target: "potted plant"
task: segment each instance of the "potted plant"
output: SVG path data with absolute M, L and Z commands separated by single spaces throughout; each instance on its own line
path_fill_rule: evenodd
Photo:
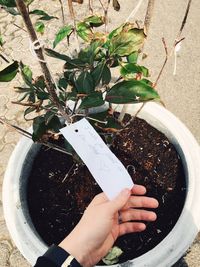
M 80 38 L 85 42 L 81 43 L 82 48 L 71 55 L 62 54 L 52 49 L 43 48 L 37 37 L 30 19 L 31 14 L 42 16 L 36 26 L 37 31 L 43 32 L 44 27 L 41 21 L 55 18 L 40 10 L 31 10 L 31 1 L 0 1 L 8 12 L 21 14 L 28 31 L 32 43 L 31 47 L 37 57 L 42 70 L 42 75 L 35 78 L 30 68 L 22 62 L 14 61 L 0 72 L 0 81 L 7 82 L 12 80 L 19 71 L 25 84 L 16 88 L 23 97 L 17 103 L 26 106 L 24 117 L 34 114 L 32 131 L 28 132 L 14 126 L 19 131 L 25 135 L 18 144 L 9 162 L 4 181 L 3 192 L 4 212 L 9 231 L 16 244 L 24 256 L 33 264 L 38 256 L 42 254 L 51 242 L 59 242 L 74 226 L 80 218 L 85 208 L 93 197 L 100 189 L 93 179 L 87 168 L 68 142 L 62 138 L 59 131 L 66 123 L 70 124 L 86 117 L 106 143 L 122 162 L 129 172 L 134 182 L 146 185 L 149 195 L 156 197 L 160 203 L 157 222 L 148 225 L 147 230 L 142 234 L 126 236 L 117 241 L 117 245 L 123 252 L 119 259 L 119 263 L 126 262 L 125 265 L 140 266 L 170 266 L 178 260 L 192 242 L 199 229 L 200 221 L 198 202 L 199 198 L 198 169 L 198 163 L 200 159 L 200 153 L 198 145 L 191 134 L 181 122 L 161 105 L 151 102 L 140 105 L 152 100 L 160 102 L 160 97 L 153 84 L 148 78 L 148 69 L 138 64 L 138 57 L 141 52 L 146 35 L 145 29 L 141 28 L 136 24 L 127 22 L 123 24 L 109 33 L 95 30 L 95 28 L 105 24 L 107 32 L 107 12 L 108 6 L 104 9 L 105 17 L 92 15 L 79 22 L 74 21 L 73 25 L 65 25 L 57 34 L 53 44 L 54 49 L 65 36 L 69 38 L 74 35 L 77 50 Z M 47 58 L 44 54 L 63 61 L 63 72 L 57 81 L 53 78 L 47 63 Z M 118 111 L 113 104 L 128 104 L 135 104 Z M 113 80 L 113 69 L 120 71 L 118 80 Z M 187 235 L 182 241 L 182 234 L 188 224 L 190 225 Z M 73 17 L 73 2 L 69 1 L 70 10 Z M 118 2 L 114 1 L 115 7 Z M 2 124 L 6 122 L 1 119 Z

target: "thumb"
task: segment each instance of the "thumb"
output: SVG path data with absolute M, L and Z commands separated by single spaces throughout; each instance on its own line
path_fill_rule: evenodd
M 117 197 L 116 197 L 108 203 L 109 205 L 109 207 L 112 211 L 114 213 L 118 211 L 125 205 L 129 198 L 131 194 L 131 191 L 129 189 L 125 189 L 123 190 L 119 193 Z

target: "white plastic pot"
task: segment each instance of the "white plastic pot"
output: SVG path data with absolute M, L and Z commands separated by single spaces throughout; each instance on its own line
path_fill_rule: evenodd
M 178 221 L 172 230 L 163 241 L 150 251 L 139 257 L 125 263 L 121 266 L 152 267 L 167 267 L 171 266 L 182 256 L 192 243 L 200 228 L 200 172 L 199 168 L 200 164 L 200 151 L 199 146 L 190 132 L 180 120 L 167 110 L 158 104 L 152 102 L 146 104 L 138 116 L 144 119 L 153 126 L 165 134 L 169 138 L 170 142 L 174 144 L 181 157 L 184 167 L 186 177 L 187 189 L 187 196 L 183 211 Z M 34 144 L 31 140 L 23 137 L 17 145 L 9 161 L 4 180 L 3 187 L 3 204 L 6 223 L 11 236 L 19 250 L 30 263 L 34 264 L 38 256 L 42 255 L 46 251 L 47 247 L 38 235 L 34 228 L 29 215 L 25 196 L 27 179 L 32 162 L 40 146 Z M 131 105 L 129 111 L 132 115 L 138 109 L 138 105 Z

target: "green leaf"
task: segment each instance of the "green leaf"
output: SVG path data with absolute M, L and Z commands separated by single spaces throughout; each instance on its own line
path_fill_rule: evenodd
M 53 43 L 53 48 L 55 48 L 58 43 L 62 41 L 65 37 L 67 37 L 72 33 L 73 29 L 74 28 L 70 25 L 64 25 L 66 26 L 62 27 L 56 35 L 55 39 Z
M 2 35 L 0 35 L 0 46 L 2 47 L 4 43 L 3 40 Z
M 20 66 L 23 79 L 25 82 L 25 83 L 29 85 L 32 84 L 32 72 L 29 66 L 28 65 L 24 65 L 21 61 L 20 63 Z
M 57 17 L 48 15 L 45 11 L 36 9 L 28 13 L 31 14 L 42 16 L 43 17 L 37 18 L 40 20 L 47 20 L 45 21 L 53 19 L 59 19 Z
M 17 74 L 19 65 L 17 61 L 14 61 L 14 62 L 4 69 L 0 71 L 0 82 L 8 82 L 12 80 L 16 75 Z
M 101 16 L 95 15 L 91 15 L 93 16 L 90 16 L 84 19 L 84 22 L 87 23 L 92 27 L 98 27 L 104 24 L 104 18 Z
M 39 21 L 38 20 L 35 24 L 35 30 L 40 33 L 43 34 L 44 34 L 45 26 L 43 22 Z
M 0 0 L 0 5 L 8 7 L 16 7 L 16 5 L 15 0 Z
M 104 68 L 105 64 L 104 62 L 102 63 L 103 62 L 99 63 L 92 71 L 91 74 L 93 79 L 95 83 L 95 86 L 97 86 L 100 82 L 101 81 Z
M 49 93 L 45 92 L 37 92 L 37 95 L 38 99 L 43 100 L 49 99 Z
M 34 142 L 39 140 L 45 133 L 47 131 L 47 127 L 46 126 L 44 117 L 40 116 L 35 118 L 34 117 L 33 124 L 33 131 L 32 138 Z
M 133 63 L 129 63 L 123 64 L 122 62 L 122 68 L 121 66 L 120 72 L 121 76 L 128 80 L 131 79 L 135 78 L 135 74 L 138 73 L 140 73 L 143 74 L 146 78 L 149 74 L 148 69 L 146 67 L 137 65 L 138 64 Z
M 58 85 L 61 90 L 66 90 L 67 86 L 68 86 L 68 82 L 67 79 L 63 78 L 60 78 L 58 82 Z
M 92 92 L 93 90 L 94 92 L 95 87 L 93 79 L 91 75 L 88 71 L 83 71 L 79 76 L 76 81 L 76 86 L 78 93 L 84 93 L 88 94 Z
M 85 41 L 87 42 L 91 41 L 92 37 L 93 39 L 93 34 L 91 29 L 89 25 L 87 23 L 83 22 L 79 22 L 77 25 L 76 29 L 77 31 L 77 33 L 79 36 L 80 37 Z
M 28 6 L 33 2 L 35 1 L 33 0 L 24 0 L 25 4 Z
M 16 16 L 21 14 L 17 11 L 18 10 L 12 7 L 4 7 L 4 10 L 10 14 Z
M 144 41 L 145 36 L 144 31 L 143 29 L 139 29 L 134 26 L 133 24 L 127 23 L 120 28 L 116 29 L 114 33 L 113 32 L 109 35 L 110 36 L 109 52 L 111 55 L 126 56 L 127 56 L 140 49 Z
M 27 117 L 25 116 L 32 112 L 36 110 L 36 109 L 35 105 L 34 107 L 30 107 L 25 110 L 24 112 L 24 118 L 27 119 L 25 117 Z
M 128 55 L 127 59 L 129 63 L 135 63 L 136 64 L 138 59 L 138 55 L 139 55 L 138 51 L 134 52 L 132 54 Z
M 49 49 L 45 48 L 45 53 L 49 56 L 55 58 L 60 59 L 67 62 L 71 62 L 71 58 L 66 55 L 62 54 L 59 53 L 51 49 Z
M 104 99 L 103 101 L 102 93 L 98 92 L 94 92 L 88 95 L 89 96 L 84 97 L 79 107 L 81 109 L 90 108 L 100 106 L 104 104 Z
M 115 264 L 119 261 L 119 257 L 121 256 L 123 252 L 119 247 L 115 246 L 112 248 L 111 248 L 107 254 L 102 260 L 106 265 L 110 265 Z
M 60 128 L 62 128 L 62 125 L 58 117 L 58 116 L 55 115 L 51 117 L 52 118 L 48 120 L 48 124 L 46 121 L 47 128 L 50 130 L 52 130 L 56 132 L 59 132 Z
M 102 85 L 106 84 L 110 84 L 109 83 L 111 80 L 111 72 L 108 66 L 105 64 L 103 69 L 102 78 Z
M 34 84 L 34 86 L 43 90 L 44 90 L 46 86 L 44 78 L 44 76 L 43 75 L 36 77 L 36 78 L 33 84 Z
M 157 92 L 151 87 L 143 82 L 135 80 L 131 80 L 129 81 L 123 81 L 116 84 L 110 89 L 106 96 L 106 101 L 113 103 L 119 104 L 132 103 L 137 103 L 160 98 Z

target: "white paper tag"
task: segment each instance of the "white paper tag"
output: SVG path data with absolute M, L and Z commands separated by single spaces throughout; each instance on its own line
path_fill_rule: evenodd
M 126 169 L 123 165 L 119 160 L 111 151 L 88 121 L 84 117 L 84 119 L 65 127 L 60 130 L 63 135 L 66 139 L 72 146 L 83 161 L 86 165 L 98 184 L 105 193 L 109 199 L 113 199 L 115 197 L 125 188 L 131 189 L 133 187 L 133 183 L 131 178 Z

